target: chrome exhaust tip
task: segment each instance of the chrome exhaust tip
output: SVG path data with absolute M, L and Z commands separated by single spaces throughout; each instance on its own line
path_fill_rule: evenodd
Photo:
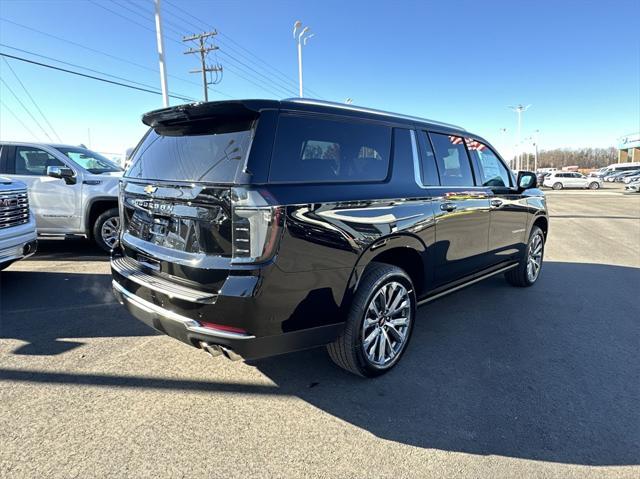
M 200 347 L 208 353 L 213 357 L 217 357 L 223 354 L 223 351 L 216 345 L 212 345 L 207 343 L 203 341 L 200 341 Z
M 224 354 L 224 357 L 232 361 L 237 361 L 242 359 L 242 357 L 236 353 L 229 349 L 221 345 L 211 344 L 204 341 L 200 341 L 200 347 L 208 353 L 213 357 L 217 357 Z

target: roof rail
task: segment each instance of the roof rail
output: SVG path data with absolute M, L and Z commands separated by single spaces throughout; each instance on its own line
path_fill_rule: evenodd
M 337 102 L 327 101 L 314 99 L 293 97 L 284 99 L 283 101 L 313 105 L 333 107 L 350 111 L 354 111 L 379 115 L 391 116 L 408 120 L 423 122 L 429 123 L 465 131 L 467 130 L 457 125 L 456 125 L 409 115 L 399 114 L 382 110 L 356 106 Z

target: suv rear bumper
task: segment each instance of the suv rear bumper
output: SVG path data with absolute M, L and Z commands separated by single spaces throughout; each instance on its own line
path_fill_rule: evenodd
M 121 257 L 113 257 L 111 262 L 113 278 L 112 286 L 115 297 L 134 317 L 156 330 L 192 346 L 205 349 L 211 353 L 218 351 L 233 359 L 236 355 L 244 359 L 255 359 L 313 347 L 329 343 L 335 339 L 343 327 L 343 323 L 316 327 L 290 332 L 260 336 L 210 327 L 203 327 L 199 321 L 185 314 L 193 315 L 193 309 L 205 312 L 197 316 L 203 321 L 226 324 L 233 322 L 229 315 L 232 310 L 236 316 L 244 316 L 242 324 L 247 325 L 247 318 L 265 318 L 265 311 L 258 311 L 251 297 L 253 292 L 248 290 L 243 291 L 246 297 L 233 295 L 225 298 L 225 287 L 221 288 L 214 301 L 199 302 L 195 299 L 187 302 L 185 290 L 175 293 L 175 289 L 163 289 L 162 279 L 147 283 L 144 273 L 136 277 L 124 276 L 120 261 Z M 234 304 L 233 308 L 224 307 L 225 299 Z M 263 329 L 256 324 L 255 330 Z

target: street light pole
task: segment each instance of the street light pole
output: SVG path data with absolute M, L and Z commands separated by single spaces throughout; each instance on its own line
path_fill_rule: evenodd
M 522 161 L 521 156 L 521 150 L 522 146 L 521 141 L 522 113 L 531 107 L 531 105 L 524 106 L 520 104 L 516 106 L 509 106 L 510 109 L 518 114 L 517 144 L 517 169 L 520 170 L 522 165 L 521 164 Z
M 155 18 L 156 32 L 160 74 L 161 87 L 164 107 L 168 107 L 169 105 L 166 68 L 164 46 L 163 36 L 162 32 L 160 0 L 155 0 Z
M 537 173 L 538 167 L 538 140 L 540 131 L 538 128 L 534 133 L 534 139 L 535 143 L 534 144 L 535 148 L 535 152 L 534 163 L 535 170 Z
M 300 29 L 302 26 L 302 22 L 298 20 L 294 23 L 293 36 L 297 42 L 298 64 L 299 88 L 299 97 L 302 98 L 303 96 L 303 81 L 302 58 L 302 47 L 306 45 L 308 40 L 314 36 L 314 34 L 310 33 L 310 27 L 305 27 L 300 30 Z M 299 29 L 301 33 L 298 33 Z

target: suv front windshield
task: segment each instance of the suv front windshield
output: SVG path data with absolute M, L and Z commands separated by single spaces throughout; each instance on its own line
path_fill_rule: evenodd
M 77 165 L 94 174 L 98 174 L 123 171 L 123 169 L 114 162 L 95 152 L 79 147 L 75 148 L 71 147 L 56 147 L 56 149 L 62 153 Z

